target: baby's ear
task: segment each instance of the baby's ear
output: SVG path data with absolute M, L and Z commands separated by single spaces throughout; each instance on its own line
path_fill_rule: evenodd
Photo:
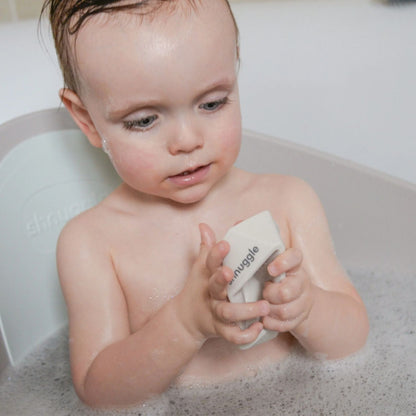
M 102 141 L 86 108 L 77 94 L 71 90 L 65 88 L 60 90 L 59 94 L 62 101 L 65 106 L 71 115 L 75 122 L 81 130 L 87 137 L 89 141 L 93 146 L 98 147 L 102 147 Z

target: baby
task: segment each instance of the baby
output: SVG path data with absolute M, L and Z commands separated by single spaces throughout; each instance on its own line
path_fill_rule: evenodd
M 338 358 L 355 352 L 365 344 L 368 328 L 366 310 L 359 296 L 336 258 L 323 208 L 313 190 L 300 179 L 279 175 L 256 175 L 233 167 L 241 145 L 241 120 L 237 77 L 239 60 L 238 31 L 227 0 L 181 0 L 103 1 L 47 0 L 53 31 L 66 85 L 60 92 L 62 101 L 91 144 L 107 152 L 122 181 L 121 185 L 97 206 L 70 221 L 61 234 L 57 249 L 59 275 L 69 314 L 71 369 L 76 392 L 86 404 L 96 407 L 123 406 L 141 402 L 166 390 L 172 383 L 213 382 L 254 374 L 261 368 L 283 359 L 296 341 L 311 355 Z M 230 248 L 227 242 L 219 240 L 232 225 L 263 210 L 269 210 L 280 229 L 282 239 L 287 249 L 268 266 L 270 282 L 265 283 L 262 300 L 248 304 L 229 303 L 226 290 L 234 272 L 222 264 Z M 278 337 L 244 351 L 237 346 L 253 342 L 263 328 L 280 332 Z M 247 329 L 240 329 L 238 322 L 260 318 Z M 277 284 L 272 279 L 284 272 L 287 278 Z

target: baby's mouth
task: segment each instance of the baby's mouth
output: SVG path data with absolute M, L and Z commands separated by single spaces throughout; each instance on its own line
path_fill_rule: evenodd
M 190 170 L 185 171 L 179 174 L 179 176 L 186 176 L 191 174 L 197 171 L 203 167 L 197 167 L 196 169 Z
M 187 176 L 193 174 L 194 174 L 200 170 L 201 170 L 207 167 L 207 166 L 203 165 L 205 166 L 200 166 L 194 169 L 184 171 L 181 173 L 177 175 L 174 176 L 177 176 L 182 177 Z
M 196 167 L 198 168 L 186 170 L 178 174 L 169 177 L 169 179 L 179 186 L 185 186 L 194 185 L 204 180 L 209 172 L 211 164 L 203 165 Z

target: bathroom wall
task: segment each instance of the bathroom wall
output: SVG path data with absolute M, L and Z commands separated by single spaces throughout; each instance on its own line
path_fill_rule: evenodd
M 38 17 L 44 0 L 0 0 L 0 22 L 4 22 L 21 20 Z
M 44 0 L 0 0 L 0 22 L 6 22 L 22 20 L 38 17 Z M 257 1 L 255 0 L 230 0 L 232 2 Z

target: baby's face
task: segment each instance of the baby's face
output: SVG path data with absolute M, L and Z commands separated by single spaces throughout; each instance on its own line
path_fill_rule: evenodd
M 77 60 L 82 88 L 82 100 L 101 138 L 105 140 L 115 168 L 126 184 L 138 191 L 183 203 L 192 203 L 203 199 L 229 170 L 238 155 L 241 137 L 241 120 L 237 80 L 236 35 L 231 16 L 223 0 L 209 0 L 198 3 L 197 10 L 181 7 L 173 12 L 161 11 L 159 15 L 142 20 L 136 16 L 120 14 L 109 17 L 96 17 L 90 20 L 79 34 L 76 46 Z

